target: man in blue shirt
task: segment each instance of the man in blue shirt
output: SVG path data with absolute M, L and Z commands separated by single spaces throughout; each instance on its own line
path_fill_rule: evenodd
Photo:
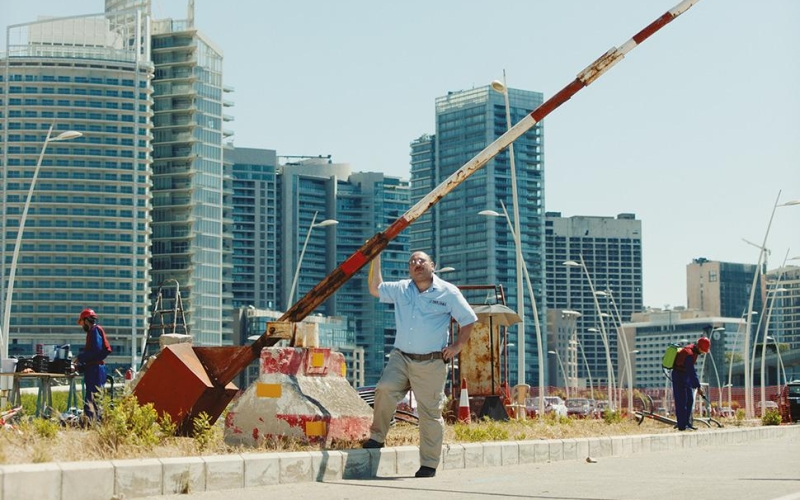
M 695 398 L 693 390 L 697 389 L 702 396 L 703 394 L 695 367 L 696 362 L 699 355 L 708 353 L 710 348 L 710 340 L 706 337 L 701 337 L 696 343 L 685 346 L 678 352 L 672 373 L 672 382 L 677 424 L 677 428 L 682 431 L 688 428 L 695 429 L 691 423 L 691 419 Z
M 381 276 L 380 255 L 371 263 L 368 281 L 370 293 L 384 303 L 393 303 L 394 307 L 397 332 L 393 350 L 375 390 L 374 413 L 370 439 L 364 443 L 363 448 L 382 448 L 397 404 L 411 389 L 417 401 L 420 433 L 420 468 L 415 475 L 419 477 L 434 477 L 440 460 L 444 433 L 443 407 L 445 402 L 444 389 L 447 371 L 446 362 L 452 360 L 468 342 L 473 325 L 477 320 L 477 316 L 457 287 L 434 275 L 435 264 L 425 252 L 413 252 L 409 261 L 410 279 L 384 283 Z M 460 325 L 455 343 L 447 346 L 451 318 Z
M 84 374 L 84 416 L 87 422 L 91 423 L 100 419 L 100 412 L 96 400 L 96 395 L 102 392 L 105 385 L 107 373 L 104 360 L 112 351 L 102 326 L 97 323 L 98 317 L 94 310 L 86 308 L 82 311 L 79 317 L 78 322 L 86 333 L 85 348 L 77 355 L 77 369 Z

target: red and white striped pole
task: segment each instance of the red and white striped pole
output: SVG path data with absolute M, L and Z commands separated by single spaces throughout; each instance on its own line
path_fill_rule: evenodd
M 282 315 L 278 321 L 299 322 L 325 301 L 358 271 L 376 256 L 399 234 L 440 200 L 483 166 L 501 151 L 579 91 L 593 82 L 623 58 L 630 51 L 699 1 L 695 0 L 683 0 L 632 37 L 621 46 L 612 48 L 577 75 L 576 79 L 562 89 L 520 121 L 474 157 L 413 206 L 384 231 L 376 234 Z M 250 346 L 250 354 L 243 354 L 240 359 L 233 360 L 224 371 L 225 378 L 230 374 L 230 380 L 257 356 L 261 348 L 274 344 L 268 330 Z

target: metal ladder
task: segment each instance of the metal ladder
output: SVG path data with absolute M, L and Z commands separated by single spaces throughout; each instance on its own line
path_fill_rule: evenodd
M 181 334 L 190 335 L 186 323 L 180 290 L 180 285 L 177 280 L 170 278 L 160 284 L 149 322 L 148 331 L 142 353 L 142 364 L 146 361 L 148 355 L 159 351 L 159 339 L 162 334 Z M 164 291 L 174 288 L 174 297 L 172 297 L 172 308 L 168 305 L 169 298 L 165 299 Z

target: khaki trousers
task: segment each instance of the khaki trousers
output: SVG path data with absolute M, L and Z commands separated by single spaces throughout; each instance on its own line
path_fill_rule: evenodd
M 381 443 L 385 441 L 397 404 L 406 394 L 408 390 L 412 390 L 416 399 L 420 433 L 420 465 L 434 468 L 438 467 L 440 461 L 444 434 L 444 420 L 441 416 L 445 401 L 444 388 L 447 371 L 446 363 L 440 359 L 425 361 L 414 361 L 407 358 L 399 350 L 393 350 L 375 390 L 373 423 L 370 429 L 372 439 Z

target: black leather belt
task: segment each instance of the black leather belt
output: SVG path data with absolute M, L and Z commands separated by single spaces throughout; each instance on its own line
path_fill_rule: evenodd
M 398 349 L 399 352 L 406 357 L 414 361 L 426 361 L 438 359 L 443 359 L 443 355 L 441 351 L 433 352 L 425 354 L 417 354 L 407 353 L 402 351 Z

